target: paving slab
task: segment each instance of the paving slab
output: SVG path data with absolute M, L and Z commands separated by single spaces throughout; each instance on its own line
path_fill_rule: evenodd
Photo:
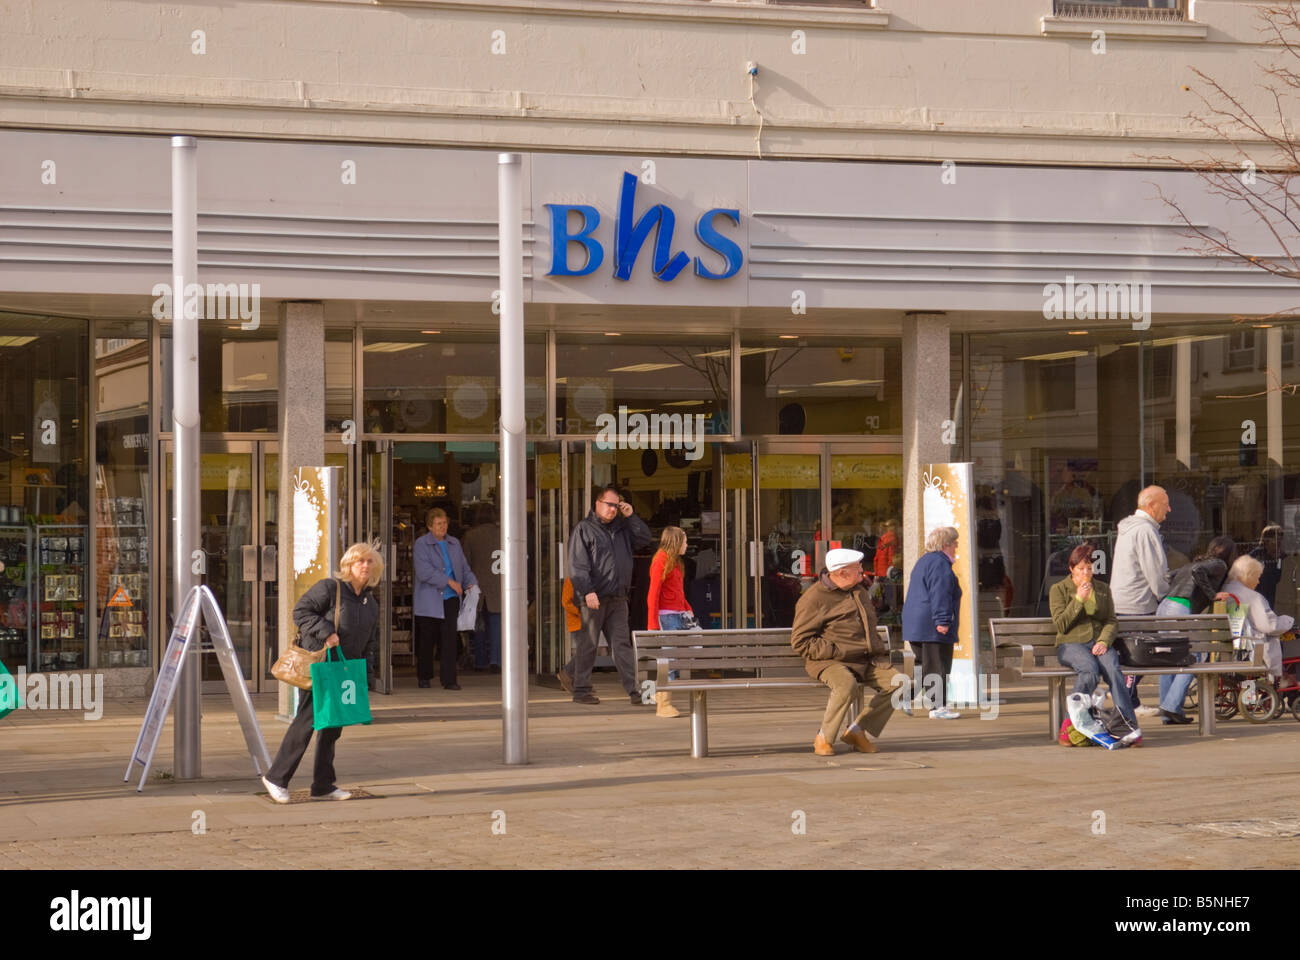
M 1289 716 L 1258 726 L 1237 718 L 1220 724 L 1217 737 L 1200 738 L 1193 727 L 1147 726 L 1142 748 L 1117 751 L 1058 747 L 1045 736 L 1045 686 L 1004 682 L 996 720 L 971 710 L 956 722 L 894 716 L 875 756 L 842 751 L 823 759 L 810 750 L 825 698 L 814 689 L 710 694 L 710 758 L 691 759 L 688 718 L 659 719 L 650 707 L 632 708 L 609 675 L 597 679 L 598 706 L 575 705 L 560 689 L 535 684 L 529 694 L 530 764 L 511 768 L 503 763 L 499 676 L 470 674 L 459 692 L 411 688 L 372 698 L 373 725 L 345 729 L 336 751 L 340 786 L 366 789 L 374 798 L 332 803 L 273 804 L 253 771 L 232 709 L 221 695 L 203 699 L 203 779 L 184 783 L 161 777 L 172 769 L 170 719 L 143 793 L 121 780 L 147 704 L 142 700 L 110 701 L 98 721 L 75 714 L 19 711 L 0 721 L 0 868 L 614 868 L 1024 867 L 1203 868 L 1284 867 L 1300 864 L 1294 798 L 1300 785 L 1300 725 Z M 272 696 L 258 696 L 254 705 L 272 755 L 285 731 Z M 309 757 L 291 788 L 308 786 Z

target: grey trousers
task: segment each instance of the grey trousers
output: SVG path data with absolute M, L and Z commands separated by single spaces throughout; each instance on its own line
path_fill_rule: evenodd
M 630 695 L 637 692 L 634 652 L 631 639 L 628 603 L 626 597 L 600 597 L 598 610 L 589 609 L 581 596 L 574 599 L 581 613 L 583 628 L 571 634 L 575 643 L 574 655 L 564 669 L 573 677 L 574 697 L 592 693 L 591 675 L 595 660 L 600 636 L 603 630 L 626 693 Z

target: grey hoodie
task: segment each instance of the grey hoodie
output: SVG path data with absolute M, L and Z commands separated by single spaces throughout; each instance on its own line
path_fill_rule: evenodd
M 1117 614 L 1151 615 L 1170 588 L 1166 554 L 1159 533 L 1159 524 L 1145 511 L 1139 510 L 1118 524 L 1118 536 L 1115 543 L 1111 576 L 1109 583 Z

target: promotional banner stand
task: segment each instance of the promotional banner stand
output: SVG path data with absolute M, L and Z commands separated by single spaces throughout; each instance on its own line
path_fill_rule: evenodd
M 920 514 L 923 542 L 937 527 L 954 527 L 958 532 L 957 551 L 953 566 L 962 594 L 958 641 L 955 645 L 948 689 L 950 699 L 956 703 L 975 704 L 981 702 L 981 657 L 979 647 L 978 594 L 973 463 L 938 463 L 928 465 L 922 473 Z

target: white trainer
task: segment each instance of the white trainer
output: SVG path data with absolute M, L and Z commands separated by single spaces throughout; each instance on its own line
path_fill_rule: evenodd
M 312 800 L 336 800 L 340 801 L 349 799 L 352 795 L 351 792 L 337 788 L 329 794 L 317 796 L 313 795 L 309 798 Z
M 960 718 L 960 714 L 945 707 L 929 710 L 929 718 L 934 719 L 951 720 Z
M 290 802 L 290 794 L 287 789 L 271 783 L 264 775 L 261 779 L 272 800 L 277 803 L 282 804 L 286 804 Z
M 1143 705 L 1135 709 L 1136 716 L 1153 717 L 1160 716 L 1160 710 L 1159 706 Z

